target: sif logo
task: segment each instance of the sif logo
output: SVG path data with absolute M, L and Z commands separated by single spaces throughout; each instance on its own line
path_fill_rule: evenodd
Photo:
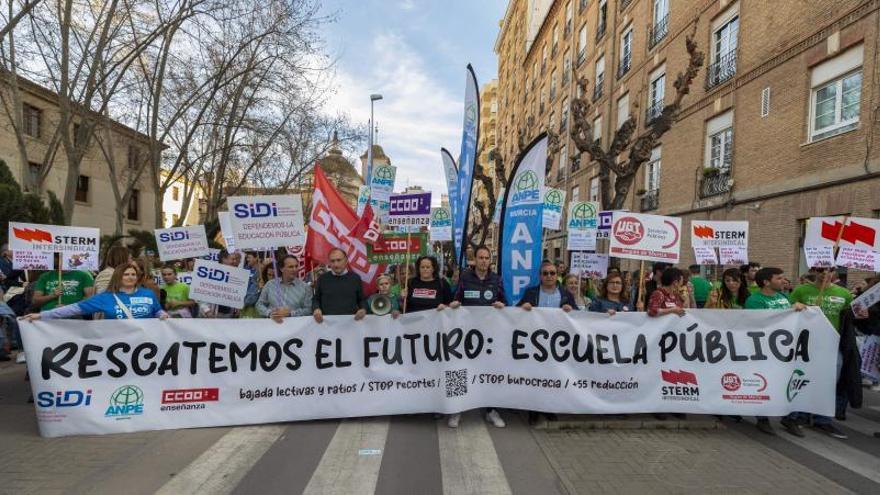
M 789 402 L 792 402 L 803 389 L 810 383 L 809 379 L 805 378 L 805 373 L 799 369 L 795 369 L 792 374 L 788 383 L 786 391 L 786 397 Z
M 180 231 L 176 232 L 164 232 L 159 234 L 159 238 L 160 242 L 166 242 L 187 240 L 190 238 L 189 233 L 185 231 Z
M 199 278 L 228 283 L 229 281 L 229 273 L 221 269 L 213 269 L 201 266 L 197 269 L 196 273 Z
M 556 189 L 548 189 L 544 197 L 544 204 L 545 208 L 558 212 L 561 212 L 562 204 L 563 199 L 560 191 Z
M 48 391 L 39 392 L 36 397 L 36 403 L 39 408 L 67 408 L 83 406 L 90 406 L 92 397 L 92 389 L 85 390 L 87 391 L 75 390 L 67 390 L 54 392 Z
M 256 202 L 258 203 L 242 204 L 236 204 L 233 209 L 235 217 L 240 218 L 252 218 L 273 217 L 278 215 L 278 211 L 275 203 L 268 203 Z
M 516 178 L 514 182 L 515 191 L 510 202 L 514 205 L 525 202 L 540 202 L 540 195 L 538 189 L 538 180 L 536 175 L 533 171 L 529 170 Z

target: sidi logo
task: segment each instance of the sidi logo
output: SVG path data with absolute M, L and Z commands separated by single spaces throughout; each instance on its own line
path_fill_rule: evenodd
M 92 397 L 92 389 L 85 390 L 87 391 L 75 390 L 68 390 L 52 392 L 48 391 L 39 392 L 36 397 L 36 403 L 38 407 L 45 408 L 65 408 L 83 406 L 90 406 Z
M 236 218 L 258 218 L 274 216 L 278 215 L 277 207 L 275 203 L 267 203 L 257 202 L 259 203 L 243 204 L 235 204 L 233 211 Z
M 185 231 L 181 231 L 177 232 L 164 232 L 159 235 L 159 240 L 162 242 L 166 242 L 186 240 L 190 238 L 189 233 Z
M 223 270 L 219 269 L 212 269 L 202 266 L 197 269 L 197 276 L 201 278 L 205 278 L 211 280 L 229 283 L 229 273 Z

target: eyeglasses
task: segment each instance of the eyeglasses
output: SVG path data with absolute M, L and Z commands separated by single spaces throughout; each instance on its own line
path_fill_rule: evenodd
M 545 276 L 556 276 L 557 274 L 557 272 L 542 271 L 542 275 Z

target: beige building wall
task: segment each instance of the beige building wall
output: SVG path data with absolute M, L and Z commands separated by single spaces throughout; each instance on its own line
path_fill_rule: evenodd
M 696 26 L 695 40 L 707 58 L 682 105 L 679 119 L 655 151 L 656 166 L 640 170 L 625 208 L 682 217 L 686 228 L 682 244 L 682 266 L 694 262 L 688 230 L 691 219 L 750 220 L 750 258 L 795 273 L 803 269 L 800 250 L 804 220 L 811 216 L 844 214 L 875 217 L 880 215 L 880 156 L 872 138 L 878 126 L 871 117 L 878 100 L 872 74 L 875 70 L 878 5 L 870 1 L 805 2 L 793 0 L 758 2 L 714 0 L 660 0 L 554 1 L 530 44 L 525 35 L 533 20 L 529 0 L 510 0 L 496 43 L 499 65 L 498 92 L 498 142 L 506 156 L 515 156 L 517 131 L 524 130 L 527 141 L 550 126 L 561 133 L 574 160 L 556 156 L 546 184 L 568 190 L 568 197 L 590 198 L 598 183 L 598 167 L 585 155 L 579 156 L 567 137 L 566 110 L 577 89 L 565 67 L 590 81 L 591 116 L 601 129 L 595 134 L 606 146 L 628 111 L 635 116 L 640 131 L 645 129 L 658 85 L 666 93 L 660 108 L 673 100 L 675 77 L 688 65 L 684 39 Z M 827 129 L 827 121 L 816 122 L 830 105 L 816 106 L 835 84 L 837 130 L 823 135 L 815 127 Z M 564 232 L 545 240 L 545 251 L 551 259 L 565 256 Z M 843 118 L 843 79 L 847 79 L 847 118 Z M 604 67 L 601 91 L 595 91 L 596 73 Z M 627 65 L 622 46 L 631 46 Z M 852 272 L 851 281 L 865 275 Z M 664 73 L 662 84 L 651 86 Z
M 111 180 L 121 183 L 122 194 L 130 171 L 128 165 L 130 150 L 142 159 L 147 156 L 149 143 L 148 137 L 120 124 L 113 122 L 111 128 L 112 152 L 118 173 L 113 178 L 99 144 L 94 139 L 80 166 L 81 183 L 83 187 L 81 199 L 76 200 L 71 224 L 76 226 L 99 227 L 103 235 L 115 232 L 116 212 L 117 207 L 112 190 Z M 60 118 L 56 94 L 29 81 L 20 78 L 20 86 L 23 102 L 39 112 L 39 132 L 25 137 L 30 164 L 21 164 L 14 131 L 8 114 L 4 111 L 0 112 L 0 159 L 4 160 L 21 186 L 25 186 L 24 176 L 41 165 Z M 125 220 L 124 229 L 140 229 L 151 230 L 156 227 L 154 208 L 154 189 L 146 170 L 138 182 L 138 197 L 132 201 L 133 213 L 137 213 L 136 217 Z M 63 201 L 67 172 L 66 153 L 59 147 L 43 185 L 43 191 L 52 191 Z M 0 84 L 0 91 L 6 92 L 5 97 L 10 97 L 10 89 L 3 80 Z M 97 131 L 104 137 L 104 130 Z

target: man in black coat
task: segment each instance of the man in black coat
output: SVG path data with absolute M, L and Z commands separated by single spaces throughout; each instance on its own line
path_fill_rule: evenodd
M 558 284 L 558 272 L 556 266 L 552 263 L 548 261 L 544 261 L 540 268 L 540 284 L 527 288 L 522 297 L 517 305 L 528 311 L 535 307 L 541 307 L 560 308 L 566 312 L 579 309 L 572 294 L 567 290 Z

